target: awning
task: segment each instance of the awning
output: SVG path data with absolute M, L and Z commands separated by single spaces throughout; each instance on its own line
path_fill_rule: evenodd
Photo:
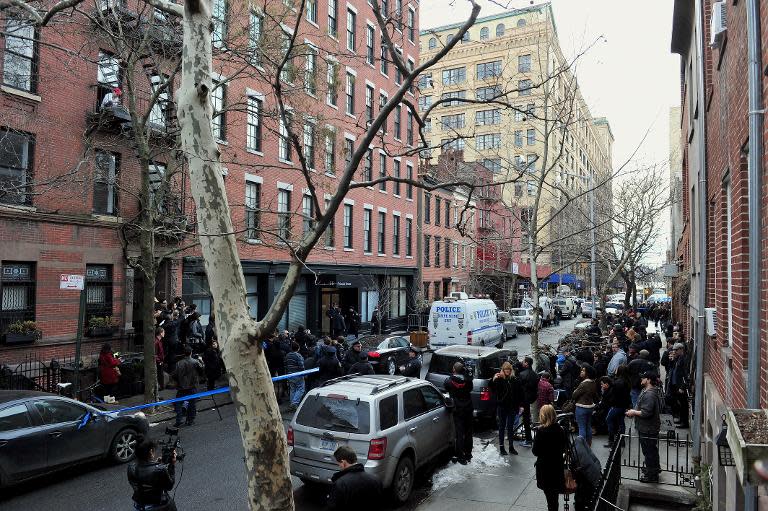
M 578 283 L 579 281 L 576 276 L 576 275 L 568 273 L 562 274 L 555 273 L 546 278 L 541 282 L 544 283 L 558 285 L 562 284 L 572 286 Z

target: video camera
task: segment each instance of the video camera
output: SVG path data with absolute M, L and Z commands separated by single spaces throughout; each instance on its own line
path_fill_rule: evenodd
M 164 440 L 159 440 L 158 444 L 161 448 L 161 459 L 162 463 L 166 464 L 170 463 L 174 450 L 176 453 L 176 460 L 180 462 L 184 461 L 185 454 L 181 445 L 179 435 L 179 428 L 168 426 L 165 431 L 165 434 L 169 436 Z

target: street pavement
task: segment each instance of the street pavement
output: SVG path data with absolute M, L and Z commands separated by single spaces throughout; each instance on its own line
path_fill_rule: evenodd
M 494 510 L 516 511 L 547 508 L 543 496 L 536 487 L 534 475 L 534 458 L 528 448 L 518 447 L 519 456 L 500 457 L 498 453 L 495 430 L 487 429 L 476 431 L 474 458 L 470 465 L 450 464 L 431 468 L 419 475 L 412 499 L 398 510 L 450 511 L 471 506 L 473 511 Z M 187 457 L 177 467 L 175 497 L 179 511 L 216 510 L 247 511 L 247 491 L 241 440 L 232 405 L 219 408 L 222 420 L 213 409 L 199 413 L 194 427 L 182 428 L 180 436 Z M 0 497 L 0 508 L 5 511 L 53 510 L 60 511 L 112 511 L 131 508 L 131 489 L 126 478 L 126 467 L 99 462 L 72 468 L 59 474 L 43 478 L 3 493 Z M 323 496 L 307 490 L 299 480 L 293 479 L 296 510 L 312 511 L 324 509 Z M 571 331 L 578 318 L 544 329 L 540 334 L 540 343 L 556 345 L 557 340 Z M 530 335 L 521 333 L 518 337 L 505 343 L 505 348 L 518 350 L 520 357 L 530 353 Z M 602 448 L 603 438 L 597 437 L 592 447 L 601 460 L 607 459 L 607 449 Z M 152 427 L 153 438 L 163 437 L 167 422 Z M 424 374 L 430 357 L 424 354 Z M 287 412 L 283 417 L 286 427 L 291 417 Z

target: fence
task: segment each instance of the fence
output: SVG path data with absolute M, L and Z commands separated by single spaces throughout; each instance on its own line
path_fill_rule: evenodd
M 75 370 L 75 356 L 59 357 L 47 362 L 42 361 L 36 354 L 28 354 L 20 361 L 11 363 L 7 362 L 0 364 L 0 390 L 30 390 L 57 393 L 59 383 L 73 382 Z M 86 386 L 96 382 L 96 369 L 95 364 L 85 364 L 81 363 L 81 385 Z M 81 357 L 82 361 L 95 360 L 99 354 L 87 355 Z
M 593 511 L 614 511 L 615 508 L 613 504 L 617 501 L 622 472 L 621 467 L 622 467 L 621 460 L 623 442 L 619 441 L 614 443 L 605 466 L 600 482 L 592 499 L 592 506 L 587 508 Z
M 662 434 L 658 439 L 659 456 L 661 471 L 659 477 L 660 483 L 695 488 L 695 470 L 692 460 L 691 451 L 693 443 L 689 435 L 682 435 L 671 431 L 666 434 Z M 640 480 L 645 464 L 639 443 L 640 435 L 630 429 L 622 438 L 625 443 L 625 449 L 621 457 L 622 479 Z

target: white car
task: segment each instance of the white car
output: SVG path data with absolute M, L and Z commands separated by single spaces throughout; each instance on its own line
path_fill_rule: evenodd
M 558 306 L 561 311 L 562 317 L 572 318 L 576 316 L 576 311 L 577 307 L 576 303 L 574 299 L 570 297 L 563 297 L 559 298 L 555 298 L 553 302 L 553 306 Z
M 517 332 L 518 328 L 517 323 L 511 316 L 508 312 L 503 311 L 499 311 L 497 315 L 499 323 L 502 324 L 504 331 L 504 335 L 506 339 L 513 338 L 517 338 Z
M 519 330 L 523 330 L 528 332 L 532 331 L 534 316 L 532 308 L 513 308 L 508 311 L 511 318 L 516 323 Z
M 616 302 L 610 302 L 606 303 L 605 312 L 608 314 L 612 314 L 614 315 L 623 313 L 624 308 L 624 304 Z

